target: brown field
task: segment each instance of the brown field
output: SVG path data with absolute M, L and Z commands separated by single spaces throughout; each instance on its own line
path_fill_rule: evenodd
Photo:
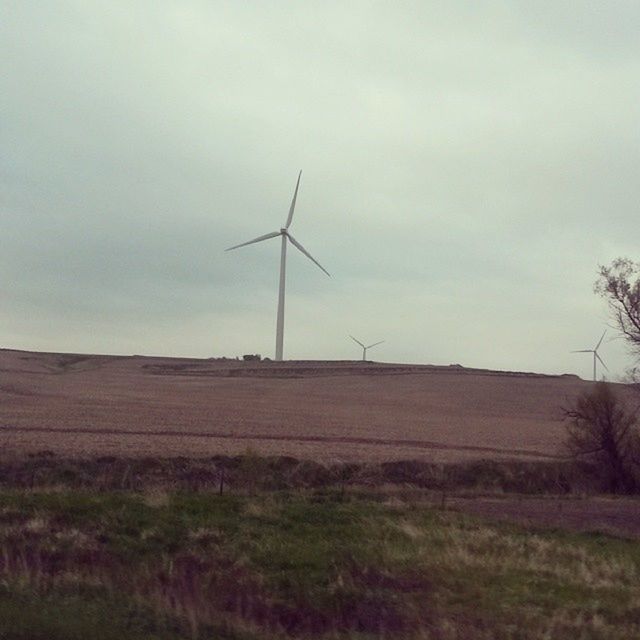
M 451 508 L 469 513 L 491 520 L 502 520 L 516 523 L 527 528 L 552 529 L 561 529 L 582 532 L 596 532 L 623 537 L 640 538 L 640 502 L 637 497 L 604 497 L 600 496 L 578 497 L 574 496 L 566 497 L 514 497 L 510 496 L 488 497 L 481 496 L 465 497 L 457 496 L 448 501 Z
M 489 371 L 465 368 L 350 362 L 276 362 L 245 363 L 234 360 L 203 360 L 133 356 L 129 357 L 36 353 L 0 349 L 0 445 L 5 452 L 21 453 L 46 450 L 65 455 L 170 455 L 201 456 L 239 453 L 250 449 L 262 455 L 288 455 L 325 461 L 372 461 L 414 459 L 443 462 L 482 458 L 535 460 L 552 459 L 559 454 L 563 437 L 561 409 L 590 384 L 576 377 Z

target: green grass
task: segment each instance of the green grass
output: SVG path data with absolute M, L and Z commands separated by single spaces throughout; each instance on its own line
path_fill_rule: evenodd
M 533 533 L 513 525 L 487 523 L 460 514 L 396 500 L 391 504 L 365 492 L 343 496 L 340 492 L 276 493 L 246 496 L 204 493 L 56 492 L 0 491 L 0 639 L 149 638 L 333 638 L 498 639 L 577 638 L 592 640 L 640 638 L 640 544 L 613 537 L 552 531 Z
M 133 640 L 172 640 L 182 637 L 170 629 L 171 624 L 162 623 L 155 614 L 99 591 L 87 589 L 83 593 L 66 590 L 43 594 L 36 594 L 24 588 L 19 588 L 14 585 L 12 589 L 7 586 L 0 587 L 0 639 L 23 640 L 83 640 L 90 638 L 97 640 L 119 640 L 124 637 Z
M 0 640 L 180 640 L 193 637 L 181 631 L 179 624 L 146 607 L 100 589 L 81 588 L 59 590 L 44 594 L 5 585 L 0 588 Z M 217 640 L 258 640 L 254 634 L 237 633 L 232 630 L 210 626 L 202 628 L 202 634 Z

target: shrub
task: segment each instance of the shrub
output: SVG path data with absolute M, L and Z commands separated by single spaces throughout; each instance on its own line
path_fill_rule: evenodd
M 569 420 L 566 445 L 570 453 L 577 461 L 591 463 L 591 467 L 601 478 L 607 492 L 628 494 L 636 492 L 640 487 L 640 437 L 638 427 L 637 411 L 630 409 L 608 383 L 600 382 L 593 389 L 580 395 L 572 406 L 564 411 L 565 418 Z

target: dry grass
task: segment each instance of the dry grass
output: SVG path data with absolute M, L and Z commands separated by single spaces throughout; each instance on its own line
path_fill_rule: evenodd
M 338 493 L 276 494 L 239 497 L 171 493 L 165 505 L 148 505 L 144 496 L 126 493 L 85 494 L 13 493 L 0 494 L 0 578 L 0 611 L 31 593 L 43 604 L 52 601 L 64 608 L 73 594 L 78 617 L 87 616 L 96 602 L 112 607 L 113 620 L 123 639 L 131 636 L 131 608 L 145 612 L 156 637 L 187 638 L 319 638 L 336 640 L 381 638 L 434 639 L 562 639 L 569 637 L 608 640 L 638 637 L 640 625 L 640 555 L 636 543 L 603 536 L 545 533 L 483 523 L 457 514 L 413 504 L 389 508 L 362 495 L 347 500 Z M 93 629 L 84 636 L 101 639 L 102 631 Z M 53 629 L 60 617 L 53 614 L 47 623 Z

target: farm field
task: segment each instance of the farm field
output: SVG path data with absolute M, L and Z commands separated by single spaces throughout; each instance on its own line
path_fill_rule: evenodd
M 23 453 L 45 450 L 72 456 L 117 455 L 204 456 L 218 454 L 237 454 L 250 449 L 262 455 L 286 455 L 320 461 L 377 461 L 405 459 L 451 462 L 482 458 L 534 460 L 551 459 L 558 454 L 563 435 L 560 409 L 591 384 L 571 375 L 553 376 L 468 369 L 456 365 L 447 367 L 356 362 L 250 362 L 149 357 L 55 354 L 0 350 L 0 445 L 5 452 Z

